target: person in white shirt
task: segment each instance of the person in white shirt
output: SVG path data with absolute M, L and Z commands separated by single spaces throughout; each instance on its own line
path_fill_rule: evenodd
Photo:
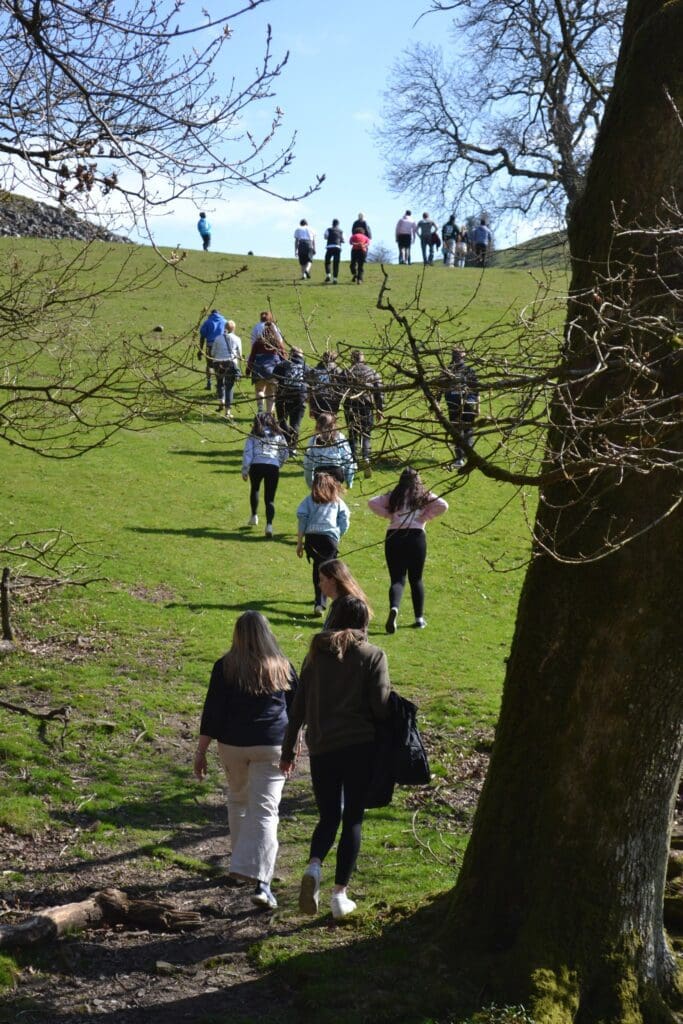
M 235 334 L 235 322 L 229 319 L 226 324 L 227 332 L 217 338 L 214 342 L 212 348 L 211 360 L 216 378 L 217 395 L 219 402 L 218 412 L 223 411 L 227 419 L 233 419 L 232 406 L 234 399 L 234 390 L 235 384 L 240 375 L 242 355 L 241 338 Z
M 297 256 L 301 269 L 301 280 L 310 279 L 311 262 L 315 252 L 315 232 L 309 227 L 306 219 L 302 219 L 298 228 L 294 231 L 295 247 L 295 255 Z
M 397 221 L 395 232 L 395 236 L 398 247 L 399 255 L 398 263 L 407 265 L 411 263 L 411 247 L 416 236 L 417 225 L 411 214 L 411 210 L 406 210 L 404 216 Z

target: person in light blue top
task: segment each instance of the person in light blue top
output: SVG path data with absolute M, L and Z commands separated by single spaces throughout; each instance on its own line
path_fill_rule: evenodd
M 305 479 L 308 485 L 312 486 L 315 474 L 322 471 L 329 473 L 340 482 L 352 488 L 356 466 L 349 443 L 344 436 L 336 427 L 336 417 L 330 413 L 321 413 L 316 420 L 316 433 L 309 441 L 304 455 L 303 466 Z
M 197 229 L 201 237 L 203 250 L 207 252 L 210 247 L 211 241 L 211 226 L 208 221 L 205 213 L 201 211 L 197 225 Z
M 314 590 L 314 615 L 320 616 L 324 615 L 326 599 L 320 588 L 319 568 L 322 563 L 337 557 L 340 538 L 348 529 L 350 518 L 350 510 L 341 497 L 341 483 L 331 474 L 324 471 L 315 473 L 310 494 L 297 507 L 298 533 L 296 554 L 300 559 L 306 551 L 307 561 L 312 562 L 312 575 Z
M 250 498 L 251 516 L 247 525 L 252 526 L 258 525 L 258 506 L 260 486 L 264 482 L 264 497 L 266 513 L 266 539 L 273 540 L 273 523 L 275 512 L 274 500 L 279 480 L 279 470 L 289 456 L 288 442 L 279 431 L 278 425 L 271 414 L 262 412 L 257 414 L 253 422 L 251 433 L 245 442 L 242 465 L 242 477 L 244 481 L 250 480 Z
M 486 259 L 492 245 L 493 236 L 483 217 L 474 229 L 472 233 L 472 240 L 474 244 L 475 256 L 477 264 L 483 268 L 486 264 Z

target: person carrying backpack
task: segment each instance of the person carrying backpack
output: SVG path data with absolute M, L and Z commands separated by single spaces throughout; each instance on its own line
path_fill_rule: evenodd
M 458 228 L 455 220 L 455 216 L 451 215 L 447 222 L 443 225 L 441 233 L 443 248 L 442 253 L 444 266 L 455 267 L 455 255 L 456 237 L 458 233 Z
M 337 414 L 341 403 L 343 391 L 343 375 L 337 364 L 338 354 L 334 351 L 330 350 L 324 352 L 317 366 L 308 371 L 309 397 L 309 409 L 311 417 L 316 419 L 323 413 Z
M 295 456 L 301 423 L 305 414 L 308 389 L 306 379 L 308 371 L 302 350 L 297 347 L 291 347 L 288 359 L 282 361 L 274 368 L 273 379 L 278 385 L 275 402 L 276 416 L 280 427 L 288 443 L 290 455 Z

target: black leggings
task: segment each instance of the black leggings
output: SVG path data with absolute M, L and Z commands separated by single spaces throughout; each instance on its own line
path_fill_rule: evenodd
M 338 556 L 338 544 L 331 535 L 311 533 L 304 536 L 304 547 L 308 561 L 312 563 L 312 577 L 314 589 L 314 602 L 316 606 L 325 607 L 327 601 L 320 590 L 319 575 L 319 566 L 324 562 Z
M 319 814 L 319 821 L 311 838 L 310 857 L 323 861 L 334 843 L 340 822 L 342 827 L 336 858 L 335 884 L 346 887 L 354 869 L 360 848 L 365 799 L 371 782 L 376 748 L 375 743 L 359 744 L 320 754 L 310 756 L 310 769 L 314 794 Z
M 385 556 L 390 576 L 391 584 L 389 592 L 390 607 L 399 608 L 405 586 L 406 574 L 408 575 L 415 618 L 422 618 L 424 610 L 424 588 L 422 577 L 427 551 L 425 530 L 420 529 L 387 530 L 385 541 Z
M 274 500 L 279 480 L 279 467 L 270 464 L 254 463 L 249 467 L 250 489 L 250 499 L 251 511 L 253 515 L 257 514 L 260 487 L 262 480 L 264 483 L 264 496 L 267 524 L 273 523 L 275 512 Z

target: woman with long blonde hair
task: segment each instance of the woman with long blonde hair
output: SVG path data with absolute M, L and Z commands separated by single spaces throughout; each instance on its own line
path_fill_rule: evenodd
M 201 719 L 199 740 L 194 759 L 194 774 L 201 781 L 207 774 L 206 752 L 213 738 L 217 741 L 219 757 L 227 779 L 228 821 L 232 844 L 230 874 L 255 882 L 252 903 L 271 910 L 278 906 L 270 887 L 278 849 L 278 810 L 285 778 L 279 766 L 282 742 L 288 723 L 289 710 L 299 680 L 291 664 L 282 652 L 266 618 L 258 611 L 243 612 L 235 623 L 231 649 L 214 663 Z
M 319 580 L 319 587 L 322 595 L 331 601 L 333 606 L 335 601 L 342 597 L 354 597 L 364 602 L 368 609 L 369 619 L 372 619 L 374 613 L 364 592 L 353 576 L 348 567 L 343 561 L 337 558 L 330 558 L 320 564 L 318 568 Z

